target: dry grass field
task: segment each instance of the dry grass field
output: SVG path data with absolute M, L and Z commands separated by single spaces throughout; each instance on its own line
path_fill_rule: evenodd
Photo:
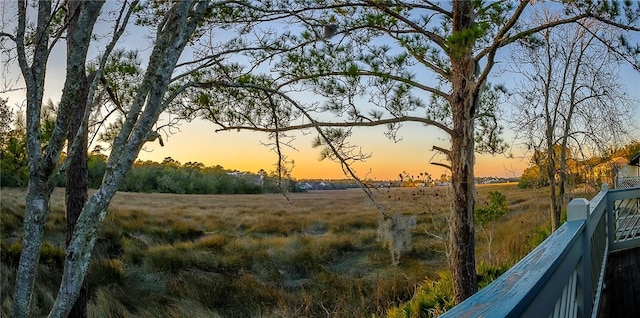
M 445 244 L 449 207 L 448 188 L 404 188 L 375 191 L 376 200 L 391 214 L 415 215 L 417 223 L 410 231 L 411 245 L 401 254 L 398 266 L 392 265 L 390 252 L 379 239 L 379 213 L 360 189 L 289 194 L 290 202 L 280 194 L 246 195 L 190 195 L 118 193 L 113 200 L 102 228 L 88 276 L 88 285 L 91 296 L 89 311 L 92 317 L 358 317 L 384 316 L 388 309 L 410 300 L 419 286 L 427 281 L 437 280 L 440 272 L 446 269 Z M 478 234 L 478 261 L 490 264 L 512 263 L 524 255 L 543 238 L 548 218 L 546 190 L 519 190 L 515 184 L 478 186 L 478 205 L 484 204 L 488 191 L 501 191 L 507 198 L 509 213 L 496 227 L 490 260 L 485 238 Z M 46 226 L 46 238 L 37 285 L 38 292 L 34 316 L 41 316 L 50 307 L 57 289 L 63 253 L 64 207 L 64 190 L 56 189 L 53 195 L 50 214 Z M 10 307 L 15 268 L 21 247 L 19 243 L 25 192 L 21 189 L 1 189 L 2 266 L 1 316 L 5 316 Z

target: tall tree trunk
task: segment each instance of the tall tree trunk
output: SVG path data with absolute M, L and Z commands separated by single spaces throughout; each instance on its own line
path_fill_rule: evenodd
M 452 106 L 454 132 L 452 138 L 451 158 L 453 195 L 452 212 L 450 223 L 450 261 L 454 282 L 454 290 L 455 302 L 459 303 L 471 296 L 477 291 L 477 280 L 475 264 L 475 241 L 474 218 L 475 192 L 474 175 L 474 163 L 475 159 L 474 148 L 474 123 L 470 98 L 461 93 L 454 97 L 454 102 Z
M 561 217 L 562 209 L 565 205 L 566 191 L 568 180 L 567 151 L 568 153 L 567 144 L 567 134 L 565 134 L 563 138 L 564 139 L 561 147 L 560 162 L 560 168 L 558 186 L 558 192 L 556 209 L 557 223 L 557 227 L 561 226 L 560 225 L 560 221 Z M 570 119 L 567 120 L 570 121 Z
M 555 150 L 552 144 L 547 150 L 548 159 L 547 174 L 549 179 L 550 187 L 550 216 L 552 232 L 559 228 L 560 218 L 560 212 L 561 206 L 558 201 L 558 186 L 556 178 L 556 157 Z
M 77 220 L 87 199 L 88 157 L 86 152 L 88 135 L 86 129 L 81 135 L 79 147 L 70 159 L 71 161 L 66 176 L 66 216 L 67 220 L 66 239 L 66 246 L 70 241 Z M 86 284 L 86 280 L 82 285 L 79 295 L 68 317 L 74 317 L 76 318 L 87 317 L 87 303 L 88 297 Z M 84 114 L 84 107 L 78 107 L 75 111 L 68 139 L 69 143 L 68 150 L 78 130 Z M 86 99 L 79 99 L 79 106 L 85 106 Z
M 38 2 L 38 19 L 35 39 L 38 39 L 33 52 L 33 61 L 31 66 L 27 65 L 25 44 L 26 14 L 26 2 L 20 1 L 18 5 L 19 17 L 17 43 L 18 58 L 27 89 L 27 131 L 29 162 L 29 179 L 24 222 L 23 247 L 17 273 L 12 312 L 12 317 L 20 318 L 29 316 L 29 306 L 32 296 L 43 237 L 45 220 L 48 212 L 50 195 L 53 188 L 52 174 L 59 158 L 63 140 L 67 136 L 68 120 L 72 109 L 69 104 L 77 90 L 77 85 L 72 81 L 66 81 L 56 120 L 56 127 L 43 154 L 40 132 L 41 109 L 47 60 L 49 52 L 49 24 L 51 16 L 51 2 L 44 1 Z M 83 34 L 87 40 L 77 42 L 74 36 L 68 35 L 67 41 L 75 41 L 73 45 L 68 46 L 74 49 L 67 58 L 67 71 L 75 69 L 70 64 L 84 66 L 93 24 L 81 15 L 77 23 L 77 34 Z M 100 4 L 93 20 L 97 18 L 102 2 L 89 1 L 84 4 Z M 83 55 L 74 53 L 85 51 Z
M 456 303 L 460 303 L 477 292 L 477 279 L 475 261 L 475 241 L 474 218 L 475 193 L 474 174 L 475 149 L 474 128 L 475 109 L 479 100 L 479 91 L 473 79 L 476 71 L 476 64 L 472 56 L 474 38 L 466 38 L 452 44 L 452 50 L 449 54 L 451 60 L 452 70 L 451 78 L 452 92 L 449 102 L 451 106 L 453 130 L 451 136 L 452 146 L 449 158 L 451 162 L 453 195 L 452 212 L 450 222 L 450 263 L 454 284 L 454 298 Z M 453 8 L 453 33 L 462 33 L 474 25 L 473 7 L 470 1 L 454 1 Z
M 81 128 L 87 102 L 88 88 L 84 65 L 77 65 L 76 69 L 67 69 L 67 78 L 75 81 L 78 86 L 78 91 L 73 101 L 75 105 L 67 138 L 67 153 L 71 154 L 69 166 L 66 175 L 65 199 L 66 203 L 66 245 L 68 246 L 77 220 L 87 199 L 88 159 L 87 151 L 88 143 L 88 133 L 86 128 L 80 135 L 77 146 L 76 151 L 72 153 L 72 145 L 76 135 Z M 68 316 L 74 318 L 82 318 L 87 317 L 87 305 L 88 297 L 86 281 L 84 281 L 80 290 L 78 297 L 71 310 Z M 68 5 L 70 14 L 68 34 L 72 37 L 76 33 L 79 14 L 72 14 L 78 11 L 81 3 L 77 1 L 70 1 Z M 68 52 L 73 50 L 72 46 L 75 41 L 67 41 Z
M 71 163 L 67 172 L 66 195 L 66 203 L 67 207 L 66 214 L 67 219 L 66 240 L 66 245 L 69 244 L 77 219 L 81 212 L 87 198 L 87 176 L 88 170 L 86 149 L 87 143 L 87 134 L 84 133 L 80 142 L 80 147 L 71 159 Z M 82 318 L 87 316 L 87 305 L 88 297 L 86 280 L 82 285 L 77 299 L 70 312 L 68 317 Z M 78 108 L 74 117 L 81 118 L 83 113 L 82 109 Z M 77 131 L 78 127 L 72 127 L 71 133 Z M 72 140 L 73 136 L 69 138 Z
M 453 198 L 451 218 L 449 226 L 450 248 L 450 266 L 453 274 L 454 298 L 456 303 L 460 303 L 478 291 L 475 254 L 475 234 L 473 216 L 475 201 L 474 167 L 475 157 L 474 118 L 478 97 L 474 92 L 475 84 L 472 80 L 476 66 L 472 56 L 472 48 L 473 38 L 457 44 L 451 54 L 452 73 L 451 78 L 452 93 L 450 101 L 453 124 L 453 132 L 451 136 L 451 181 L 453 189 Z M 469 1 L 460 1 L 454 4 L 453 32 L 461 32 L 473 26 L 473 7 Z
M 86 152 L 88 135 L 86 129 L 81 135 L 79 147 L 72 157 L 66 176 L 66 215 L 67 219 L 66 240 L 66 246 L 70 241 L 77 220 L 87 199 L 88 157 Z M 70 312 L 68 317 L 82 318 L 87 316 L 87 303 L 88 297 L 86 280 L 82 285 L 77 299 Z M 70 130 L 68 139 L 70 144 L 74 138 L 76 133 L 80 127 L 84 112 L 84 107 L 78 107 L 75 111 L 74 118 Z M 86 99 L 79 100 L 79 106 L 85 106 Z
M 67 223 L 66 236 L 66 245 L 68 246 L 78 218 L 87 200 L 88 162 L 87 150 L 88 146 L 88 130 L 84 129 L 79 136 L 75 152 L 72 151 L 72 144 L 83 123 L 85 110 L 87 106 L 88 86 L 85 67 L 84 63 L 78 63 L 78 59 L 85 62 L 92 28 L 87 31 L 87 25 L 93 26 L 98 16 L 103 2 L 85 3 L 75 0 L 68 3 L 68 15 L 67 68 L 67 80 L 75 83 L 69 102 L 74 104 L 74 108 L 67 138 L 67 153 L 71 155 L 70 162 L 66 175 L 66 188 L 65 197 L 67 209 L 66 214 Z M 77 299 L 67 317 L 80 318 L 87 318 L 87 307 L 88 295 L 86 281 L 83 281 Z

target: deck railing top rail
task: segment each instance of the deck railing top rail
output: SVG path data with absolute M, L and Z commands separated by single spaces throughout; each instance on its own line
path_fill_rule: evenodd
M 510 269 L 472 297 L 445 313 L 444 317 L 519 317 L 526 316 L 531 303 L 545 301 L 549 298 L 556 298 L 558 295 L 540 295 L 537 291 L 551 280 L 555 272 L 560 270 L 565 271 L 567 266 L 561 261 L 567 257 L 576 258 L 576 253 L 571 253 L 569 246 L 580 243 L 580 234 L 584 228 L 584 222 L 568 222 L 552 234 L 546 241 L 541 244 Z M 539 312 L 528 312 L 533 316 L 543 317 Z M 556 288 L 555 291 L 563 292 L 561 288 Z
M 514 266 L 479 292 L 443 315 L 442 317 L 593 317 L 597 316 L 605 273 L 608 253 L 613 250 L 640 246 L 640 188 L 617 190 L 609 190 L 605 184 L 601 191 L 590 201 L 583 199 L 573 199 L 568 206 L 567 213 L 568 221 Z

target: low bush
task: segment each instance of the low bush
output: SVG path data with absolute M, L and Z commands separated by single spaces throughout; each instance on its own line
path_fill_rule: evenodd
M 95 250 L 94 254 L 100 257 L 111 258 L 118 258 L 123 254 L 124 250 L 124 238 L 125 232 L 119 227 L 114 224 L 107 223 L 101 228 L 99 232 L 99 236 L 96 242 Z
M 302 232 L 306 226 L 301 219 L 289 215 L 283 216 L 274 215 L 272 212 L 268 212 L 268 214 L 258 219 L 252 221 L 250 226 L 248 226 L 248 232 L 263 235 L 270 235 L 287 236 Z
M 506 263 L 502 263 L 497 265 L 493 265 L 483 261 L 480 261 L 477 266 L 478 267 L 477 271 L 478 277 L 477 276 L 478 281 L 479 289 L 481 289 L 485 287 L 508 270 L 513 264 L 512 262 Z
M 195 268 L 203 270 L 214 270 L 219 266 L 215 256 L 206 252 L 192 249 L 183 245 L 162 245 L 152 247 L 147 250 L 146 253 L 145 263 L 155 270 L 162 271 L 167 271 L 176 273 L 186 268 Z
M 65 252 L 61 247 L 54 246 L 47 242 L 44 242 L 42 246 L 40 258 L 40 263 L 58 270 L 62 269 L 64 264 Z M 12 266 L 17 266 L 19 262 L 21 251 L 22 253 L 22 245 L 20 241 L 16 241 L 9 245 L 3 240 L 0 246 L 2 251 L 1 255 L 2 263 Z

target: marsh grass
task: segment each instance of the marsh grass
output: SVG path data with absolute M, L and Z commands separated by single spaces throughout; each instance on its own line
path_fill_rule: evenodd
M 416 217 L 416 226 L 410 229 L 411 243 L 402 253 L 397 266 L 393 266 L 389 251 L 378 239 L 379 214 L 360 190 L 322 191 L 289 194 L 292 204 L 279 194 L 245 195 L 192 195 L 119 193 L 114 197 L 102 226 L 87 279 L 90 293 L 89 317 L 347 317 L 382 316 L 391 308 L 398 308 L 414 297 L 427 297 L 438 308 L 449 306 L 443 295 L 447 291 L 446 261 L 446 222 L 449 214 L 448 191 L 443 188 L 410 188 L 406 189 L 383 189 L 375 192 L 376 199 L 390 212 Z M 478 205 L 485 198 L 488 191 L 497 190 L 505 194 L 509 203 L 509 213 L 497 227 L 493 249 L 495 264 L 486 264 L 485 272 L 496 276 L 490 269 L 522 257 L 544 234 L 543 227 L 548 223 L 546 190 L 521 190 L 514 185 L 478 186 Z M 39 269 L 36 304 L 32 316 L 45 316 L 57 291 L 62 264 L 64 229 L 64 190 L 55 189 L 45 232 L 46 243 Z M 3 286 L 0 316 L 8 315 L 16 263 L 21 249 L 19 243 L 24 205 L 24 189 L 2 189 L 1 213 Z M 486 258 L 484 242 L 478 237 L 478 264 Z M 415 292 L 423 289 L 437 290 L 435 299 Z

